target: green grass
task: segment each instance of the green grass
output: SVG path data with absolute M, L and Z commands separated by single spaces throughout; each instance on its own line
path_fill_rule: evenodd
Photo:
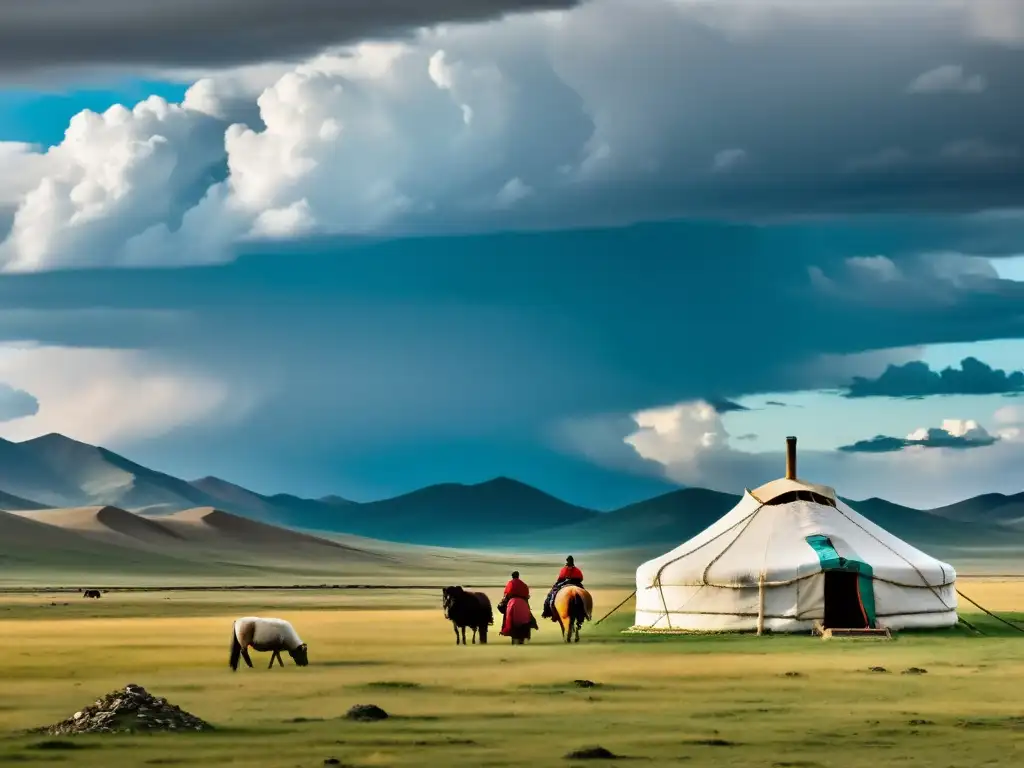
M 1024 635 L 985 616 L 966 616 L 985 636 L 959 630 L 899 634 L 893 641 L 820 639 L 784 636 L 634 636 L 620 633 L 632 620 L 628 610 L 584 631 L 580 645 L 564 646 L 555 627 L 544 622 L 532 645 L 512 648 L 495 630 L 488 646 L 457 647 L 435 597 L 406 594 L 383 596 L 313 596 L 210 594 L 199 599 L 178 594 L 107 598 L 67 610 L 43 610 L 24 597 L 0 602 L 5 654 L 0 699 L 0 762 L 41 766 L 321 766 L 328 757 L 350 766 L 584 766 L 588 761 L 563 758 L 575 750 L 598 744 L 641 765 L 877 768 L 879 764 L 936 768 L 1019 765 L 1024 754 L 1024 709 L 1019 692 L 1024 684 Z M 132 682 L 213 723 L 213 733 L 45 738 L 24 731 L 65 718 L 102 695 Z M 265 607 L 292 620 L 310 647 L 311 667 L 266 670 L 267 654 L 254 654 L 255 670 L 226 668 L 231 618 Z M 377 723 L 350 722 L 343 717 L 349 706 L 376 703 L 393 716 Z M 621 596 L 597 595 L 601 605 L 614 605 Z M 926 675 L 899 674 L 912 666 L 928 670 Z M 575 680 L 592 680 L 594 687 L 578 687 Z

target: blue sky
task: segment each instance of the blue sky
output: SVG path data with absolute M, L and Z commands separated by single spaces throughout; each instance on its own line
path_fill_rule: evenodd
M 118 78 L 109 82 L 61 83 L 47 90 L 25 86 L 0 89 L 0 142 L 24 142 L 47 147 L 61 142 L 70 119 L 84 109 L 101 112 L 116 104 L 133 104 L 152 95 L 158 95 L 170 101 L 180 101 L 190 84 L 129 78 Z
M 111 23 L 103 29 L 40 9 L 0 22 L 0 437 L 18 440 L 56 430 L 185 477 L 215 474 L 260 491 L 375 498 L 438 482 L 513 476 L 578 503 L 609 509 L 683 484 L 737 491 L 781 474 L 784 436 L 800 438 L 802 474 L 854 498 L 877 495 L 925 507 L 988 491 L 1019 492 L 1024 353 L 1024 113 L 1012 97 L 1024 69 L 1024 17 L 1016 4 L 820 3 L 815 10 L 791 0 L 705 4 L 662 0 L 507 4 L 508 16 L 480 21 L 459 2 L 398 3 L 390 16 L 327 13 L 274 36 L 275 6 L 258 1 L 232 25 L 222 23 L 236 0 L 212 0 L 208 20 L 144 25 L 145 1 L 99 0 Z M 178 39 L 179 24 L 203 33 Z
M 794 392 L 767 393 L 740 398 L 736 401 L 752 410 L 734 413 L 725 419 L 730 430 L 745 430 L 742 434 L 757 434 L 757 438 L 746 440 L 744 447 L 751 450 L 777 450 L 778 435 L 787 429 L 799 436 L 799 444 L 807 448 L 831 450 L 864 438 L 864 425 L 886 425 L 889 431 L 902 436 L 924 426 L 937 425 L 947 418 L 972 419 L 986 424 L 996 409 L 1014 403 L 1015 398 L 999 395 L 943 395 L 909 402 L 901 398 L 880 398 L 848 399 L 839 391 Z M 1024 368 L 1024 342 L 1017 340 L 994 341 L 925 346 L 917 357 L 936 371 L 949 367 L 959 368 L 962 360 L 972 356 L 983 360 L 993 367 L 1011 371 Z M 785 403 L 787 407 L 773 407 L 770 403 Z

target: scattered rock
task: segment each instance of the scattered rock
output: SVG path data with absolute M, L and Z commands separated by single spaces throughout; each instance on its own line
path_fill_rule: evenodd
M 784 676 L 793 678 L 798 677 L 803 677 L 802 673 L 795 671 L 789 671 L 785 673 L 784 672 Z
M 738 746 L 738 743 L 719 738 L 713 738 L 711 739 L 705 739 L 691 740 L 687 742 L 688 744 L 704 746 L 719 747 L 733 747 Z
M 390 716 L 383 709 L 375 705 L 369 704 L 367 705 L 356 705 L 349 709 L 345 717 L 350 720 L 360 721 L 364 722 L 384 720 Z
M 927 669 L 912 667 L 903 671 L 902 675 L 903 674 L 918 675 L 927 673 Z
M 574 680 L 574 684 L 579 688 L 591 688 L 596 686 L 597 684 L 592 681 L 583 679 Z
M 869 672 L 878 673 L 886 673 L 889 671 L 885 668 L 880 666 L 873 666 L 869 668 Z
M 592 759 L 606 759 L 608 760 L 617 759 L 620 757 L 603 747 L 597 746 L 583 748 L 569 753 L 564 757 L 569 760 Z
M 161 698 L 154 697 L 139 685 L 129 684 L 124 689 L 112 692 L 99 699 L 92 705 L 77 712 L 66 720 L 34 731 L 51 735 L 69 735 L 85 733 L 123 733 L 169 731 L 204 731 L 213 730 L 211 725 Z
M 923 726 L 932 725 L 935 723 L 929 720 L 923 719 L 914 719 L 909 721 L 909 724 L 915 726 Z

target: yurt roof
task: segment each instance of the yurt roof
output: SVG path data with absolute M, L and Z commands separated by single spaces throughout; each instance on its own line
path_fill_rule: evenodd
M 796 437 L 791 436 L 786 438 L 786 475 L 782 478 L 777 479 L 764 484 L 752 491 L 746 492 L 762 505 L 771 504 L 775 499 L 792 494 L 795 498 L 801 492 L 810 495 L 820 497 L 817 501 L 835 506 L 837 498 L 834 488 L 828 486 L 809 483 L 798 478 L 797 474 Z
M 832 487 L 810 483 L 798 479 L 780 478 L 764 484 L 749 492 L 754 499 L 763 504 L 767 504 L 780 496 L 797 491 L 804 491 L 818 495 L 830 500 L 834 503 L 836 499 L 836 493 Z

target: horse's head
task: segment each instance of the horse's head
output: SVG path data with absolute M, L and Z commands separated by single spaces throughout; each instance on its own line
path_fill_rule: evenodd
M 461 586 L 450 586 L 442 588 L 442 605 L 444 610 L 445 618 L 450 619 L 450 612 L 456 602 L 457 598 L 461 595 L 463 591 Z
M 303 667 L 308 665 L 308 647 L 306 643 L 304 643 L 293 649 L 288 652 L 295 662 L 297 666 Z

